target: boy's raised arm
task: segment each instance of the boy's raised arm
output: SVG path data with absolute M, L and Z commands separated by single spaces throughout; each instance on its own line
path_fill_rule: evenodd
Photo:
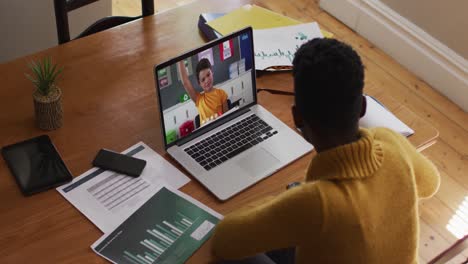
M 184 87 L 184 88 L 190 97 L 195 103 L 199 93 L 196 91 L 192 85 L 191 81 L 189 79 L 187 71 L 183 62 L 184 61 L 179 61 L 177 64 L 179 72 L 181 76 L 182 83 Z

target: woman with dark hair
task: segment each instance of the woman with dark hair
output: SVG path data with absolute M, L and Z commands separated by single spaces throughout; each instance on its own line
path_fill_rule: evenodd
M 366 110 L 365 98 L 363 94 L 364 80 L 364 67 L 358 54 L 349 45 L 334 39 L 314 39 L 299 47 L 293 61 L 293 71 L 295 98 L 292 112 L 296 126 L 301 129 L 304 138 L 314 146 L 317 153 L 310 162 L 304 181 L 299 185 L 258 206 L 241 209 L 226 216 L 216 227 L 212 242 L 214 254 L 221 259 L 241 259 L 264 251 L 277 263 L 417 263 L 419 230 L 418 200 L 433 195 L 439 187 L 440 177 L 436 168 L 428 159 L 418 152 L 406 138 L 394 131 L 384 128 L 363 129 L 358 126 L 359 118 L 363 116 Z

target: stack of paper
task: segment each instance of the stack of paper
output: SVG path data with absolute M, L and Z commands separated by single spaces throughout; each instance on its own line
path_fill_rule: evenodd
M 274 12 L 270 10 L 254 5 L 245 5 L 222 16 L 207 22 L 207 24 L 221 34 L 225 35 L 243 28 L 250 26 L 254 29 L 264 29 L 297 25 L 301 24 L 301 22 Z M 330 37 L 333 35 L 329 32 L 323 30 L 323 36 Z
M 274 70 L 291 69 L 292 65 L 292 60 L 297 49 L 301 45 L 305 42 L 314 38 L 332 37 L 331 33 L 321 30 L 316 22 L 304 24 L 296 20 L 255 5 L 247 5 L 205 23 L 218 33 L 225 35 L 243 28 L 250 26 L 254 29 L 254 47 L 256 70 Z
M 97 168 L 93 168 L 77 177 L 70 183 L 56 189 L 101 230 L 105 233 L 101 238 L 92 245 L 92 249 L 98 254 L 114 263 L 182 263 L 209 238 L 213 231 L 214 226 L 218 223 L 222 216 L 189 196 L 176 190 L 190 181 L 185 175 L 141 141 L 123 152 L 127 155 L 146 160 L 147 164 L 141 175 L 136 178 Z

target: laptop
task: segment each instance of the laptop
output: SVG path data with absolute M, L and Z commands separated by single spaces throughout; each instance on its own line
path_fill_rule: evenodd
M 314 148 L 298 134 L 257 103 L 257 95 L 252 28 L 249 27 L 216 40 L 155 66 L 154 71 L 165 150 L 203 185 L 219 199 L 224 201 L 259 181 L 267 177 L 310 151 Z

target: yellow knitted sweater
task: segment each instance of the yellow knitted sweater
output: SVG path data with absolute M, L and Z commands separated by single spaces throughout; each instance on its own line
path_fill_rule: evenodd
M 434 165 L 414 148 L 403 136 L 384 128 L 360 129 L 361 137 L 358 141 L 317 154 L 312 160 L 309 166 L 305 183 L 283 193 L 271 201 L 257 207 L 240 210 L 226 216 L 216 228 L 213 238 L 213 251 L 216 256 L 227 259 L 238 259 L 274 249 L 296 247 L 296 263 L 417 263 L 418 233 L 418 198 L 430 197 L 438 189 L 440 177 Z

